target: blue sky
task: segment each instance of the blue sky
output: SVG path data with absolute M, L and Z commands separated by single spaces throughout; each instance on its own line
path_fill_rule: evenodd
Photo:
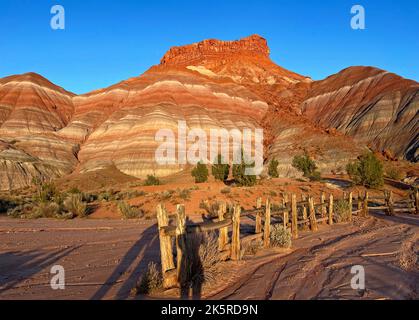
M 351 65 L 372 65 L 418 81 L 419 77 L 419 0 L 388 1 L 346 0 L 300 1 L 286 0 L 258 1 L 234 0 L 159 1 L 125 0 L 116 1 L 96 0 L 0 0 L 0 77 L 32 71 L 39 73 L 58 85 L 76 93 L 83 93 L 107 86 L 144 72 L 151 66 L 159 63 L 160 59 L 171 46 L 188 44 L 209 38 L 228 40 L 238 39 L 255 33 L 265 37 L 268 41 L 273 61 L 286 68 L 315 79 L 321 79 Z M 63 5 L 66 11 L 66 30 L 53 31 L 50 26 L 50 8 L 56 4 Z M 352 30 L 350 26 L 351 15 L 350 10 L 354 4 L 364 5 L 366 12 L 366 30 Z

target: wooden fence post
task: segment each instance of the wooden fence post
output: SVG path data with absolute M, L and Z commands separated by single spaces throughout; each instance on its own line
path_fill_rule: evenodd
M 351 192 L 350 191 L 348 200 L 349 208 L 349 222 L 352 222 L 353 218 L 352 219 L 353 201 L 353 193 Z
M 298 218 L 297 205 L 297 201 L 296 194 L 292 194 L 291 197 L 291 229 L 294 240 L 298 238 Z
M 315 214 L 314 202 L 313 197 L 309 196 L 309 213 L 310 227 L 312 231 L 316 231 L 318 230 L 316 217 Z
M 186 250 L 186 238 L 185 240 L 186 232 L 186 224 L 185 205 L 177 205 L 177 213 L 176 211 L 177 216 L 176 237 L 177 261 L 177 279 L 180 285 L 182 285 L 186 279 L 186 263 L 184 255 Z
M 369 195 L 367 191 L 365 191 L 365 193 L 363 203 L 363 216 L 366 217 L 369 215 L 368 202 Z
M 233 223 L 232 232 L 231 253 L 231 260 L 235 261 L 240 260 L 241 253 L 240 238 L 240 218 L 241 208 L 238 204 L 234 206 L 233 216 L 232 217 Z
M 418 215 L 419 213 L 419 191 L 417 188 L 415 191 L 415 199 L 416 211 L 416 215 Z
M 270 235 L 271 211 L 271 207 L 270 200 L 269 198 L 266 200 L 265 215 L 264 229 L 263 232 L 264 232 L 263 237 L 264 243 L 264 247 L 267 248 L 270 246 Z
M 169 271 L 175 270 L 174 260 L 173 259 L 172 245 L 171 236 L 165 236 L 162 228 L 168 226 L 169 220 L 167 213 L 163 205 L 160 203 L 157 207 L 157 217 L 159 232 L 160 247 L 161 257 L 162 273 L 163 277 L 163 287 L 167 289 L 177 286 L 177 276 L 176 272 L 169 276 Z
M 307 206 L 305 203 L 303 206 L 303 220 L 307 220 L 308 216 L 307 215 Z M 302 194 L 302 201 L 305 202 L 307 201 L 307 197 L 306 196 Z M 307 224 L 308 223 L 304 223 L 303 225 L 303 229 L 304 231 L 308 229 Z
M 330 194 L 329 197 L 329 208 L 328 212 L 329 216 L 329 225 L 333 225 L 333 211 L 334 207 L 333 198 L 333 194 Z
M 262 232 L 262 217 L 261 212 L 257 212 L 255 219 L 255 233 L 257 234 Z M 260 196 L 257 200 L 256 207 L 257 209 L 261 209 L 262 207 L 262 199 Z
M 219 245 L 219 251 L 223 251 L 228 242 L 228 227 L 224 227 L 219 229 L 219 237 L 218 241 Z M 218 210 L 218 215 L 219 221 L 223 221 L 225 220 L 226 208 L 226 203 L 224 202 L 222 202 Z
M 326 212 L 327 208 L 326 210 L 325 199 L 325 193 L 323 192 L 321 192 L 321 196 L 320 201 L 322 205 L 321 210 L 321 217 L 324 218 L 326 217 Z M 321 222 L 324 223 L 326 223 L 326 221 Z
M 289 222 L 289 211 L 287 210 L 285 210 L 283 214 L 283 225 L 285 230 L 287 230 Z M 288 199 L 289 201 L 287 192 L 285 195 L 284 193 L 283 204 L 286 209 L 287 207 L 288 201 Z
M 363 214 L 359 211 L 362 210 L 362 199 L 360 193 L 361 192 L 358 192 L 357 207 L 358 212 L 358 216 L 360 216 Z
M 385 191 L 385 202 L 387 207 L 386 214 L 386 215 L 390 216 L 394 216 L 394 210 L 393 195 L 392 191 Z

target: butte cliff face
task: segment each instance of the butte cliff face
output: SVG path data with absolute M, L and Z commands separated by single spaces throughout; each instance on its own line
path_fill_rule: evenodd
M 151 174 L 162 176 L 173 174 L 183 169 L 181 165 L 157 165 L 154 154 L 159 144 L 155 141 L 155 133 L 162 128 L 172 129 L 177 134 L 178 121 L 184 121 L 189 129 L 196 128 L 205 130 L 208 134 L 211 129 L 222 129 L 264 128 L 265 159 L 278 158 L 281 175 L 294 174 L 290 165 L 293 155 L 307 151 L 312 154 L 324 171 L 342 166 L 349 160 L 357 156 L 368 146 L 401 158 L 417 160 L 418 110 L 418 84 L 374 68 L 350 68 L 324 80 L 315 82 L 308 78 L 285 69 L 271 61 L 266 40 L 255 35 L 238 41 L 206 40 L 195 44 L 170 49 L 162 59 L 160 64 L 151 68 L 141 76 L 126 80 L 107 88 L 78 96 L 64 90 L 35 74 L 28 74 L 0 79 L 0 189 L 12 189 L 29 185 L 33 178 L 54 178 L 72 172 L 86 172 L 112 166 L 129 175 L 141 177 Z

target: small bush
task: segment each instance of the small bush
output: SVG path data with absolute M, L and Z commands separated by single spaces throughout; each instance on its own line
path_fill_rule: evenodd
M 320 181 L 322 180 L 321 175 L 322 174 L 318 171 L 315 171 L 312 173 L 307 177 L 311 180 L 309 181 Z
M 292 244 L 291 232 L 288 230 L 284 229 L 283 225 L 279 224 L 275 224 L 271 226 L 271 236 L 270 234 L 271 245 L 277 247 L 290 248 Z
M 148 175 L 146 181 L 144 183 L 145 187 L 146 186 L 161 185 L 161 183 L 159 179 L 154 175 Z
M 262 240 L 258 240 L 256 241 L 252 241 L 245 249 L 244 255 L 255 255 L 262 247 L 263 249 L 263 242 Z
M 401 170 L 394 166 L 388 166 L 386 169 L 386 176 L 390 179 L 400 181 L 405 177 L 404 173 Z
M 233 164 L 232 173 L 233 171 L 233 176 L 236 182 L 237 183 L 241 186 L 253 186 L 255 185 L 257 180 L 255 175 L 250 175 L 246 174 L 246 169 L 249 168 L 253 168 L 255 165 L 254 161 L 250 164 L 246 164 L 246 162 L 243 151 L 242 150 L 241 157 L 241 163 L 239 164 Z
M 180 190 L 178 191 L 178 195 L 181 199 L 185 200 L 188 200 L 189 199 L 191 194 L 191 190 L 187 189 L 182 189 L 184 190 Z
M 272 159 L 269 164 L 268 171 L 269 176 L 273 178 L 278 178 L 279 176 L 278 170 L 277 168 L 279 163 L 276 159 Z
M 374 188 L 382 186 L 384 182 L 383 166 L 378 158 L 371 152 L 368 152 L 359 157 L 357 161 L 349 163 L 346 167 L 346 170 L 352 181 L 356 184 L 365 186 L 369 188 Z
M 334 204 L 334 218 L 335 222 L 339 223 L 348 222 L 350 217 L 349 210 L 349 201 L 341 199 L 338 199 Z
M 142 210 L 138 208 L 134 207 L 130 205 L 124 201 L 120 201 L 118 204 L 118 209 L 119 211 L 125 219 L 133 219 L 142 217 L 144 214 Z
M 220 255 L 218 249 L 218 239 L 214 233 L 206 234 L 208 233 L 199 233 L 195 234 L 188 234 L 186 237 L 186 250 L 184 274 L 182 276 L 182 286 L 202 284 L 205 282 L 212 282 L 219 276 L 220 270 L 218 265 L 220 261 Z
M 74 188 L 69 189 L 67 193 L 72 194 L 79 194 L 83 193 L 76 187 L 72 187 Z
M 192 170 L 191 174 L 195 179 L 195 183 L 203 183 L 207 181 L 208 179 L 208 170 L 206 166 L 202 162 L 198 162 L 198 163 L 194 169 Z
M 154 291 L 161 289 L 162 287 L 163 280 L 162 275 L 156 263 L 152 262 L 150 262 L 147 269 L 145 273 L 140 279 L 139 283 L 137 287 L 137 292 L 141 294 L 148 294 L 153 292 Z
M 85 202 L 83 202 L 83 198 L 82 194 L 78 193 L 73 193 L 68 196 L 64 201 L 64 208 L 74 217 L 85 217 L 86 215 L 87 210 L 87 206 Z
M 45 203 L 51 201 L 55 200 L 53 199 L 59 196 L 59 193 L 56 187 L 53 183 L 39 183 L 41 184 L 37 184 L 37 192 L 35 196 L 35 200 L 38 202 L 42 202 Z
M 57 217 L 60 213 L 60 209 L 58 204 L 54 202 L 40 202 L 35 208 L 33 214 L 29 217 L 34 219 L 41 218 L 53 218 Z
M 302 172 L 305 177 L 309 177 L 314 174 L 315 170 L 316 171 L 317 167 L 315 163 L 306 152 L 304 155 L 294 157 L 292 162 L 292 166 L 301 172 Z
M 217 158 L 212 166 L 212 174 L 216 180 L 225 181 L 229 178 L 228 177 L 230 169 L 230 165 L 228 164 L 223 164 L 223 159 L 221 155 L 218 155 Z

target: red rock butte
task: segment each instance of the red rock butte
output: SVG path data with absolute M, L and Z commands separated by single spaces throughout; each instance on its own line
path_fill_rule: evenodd
M 149 174 L 167 176 L 185 169 L 182 165 L 159 166 L 154 159 L 158 144 L 153 137 L 160 128 L 177 129 L 178 120 L 186 121 L 188 128 L 200 128 L 207 131 L 218 128 L 232 129 L 263 128 L 266 163 L 273 158 L 278 159 L 280 175 L 287 176 L 295 174 L 291 162 L 294 155 L 307 151 L 314 157 L 321 170 L 325 172 L 344 166 L 350 160 L 355 158 L 367 148 L 398 158 L 416 162 L 418 158 L 419 108 L 419 84 L 386 71 L 371 67 L 350 67 L 321 81 L 315 81 L 279 66 L 270 59 L 267 41 L 260 36 L 255 35 L 236 41 L 205 40 L 195 44 L 170 49 L 162 59 L 160 64 L 151 68 L 142 75 L 84 95 L 75 95 L 55 85 L 39 75 L 31 73 L 0 79 L 0 191 L 29 186 L 34 178 L 56 178 L 72 173 L 82 173 L 111 167 L 129 175 L 142 178 Z

